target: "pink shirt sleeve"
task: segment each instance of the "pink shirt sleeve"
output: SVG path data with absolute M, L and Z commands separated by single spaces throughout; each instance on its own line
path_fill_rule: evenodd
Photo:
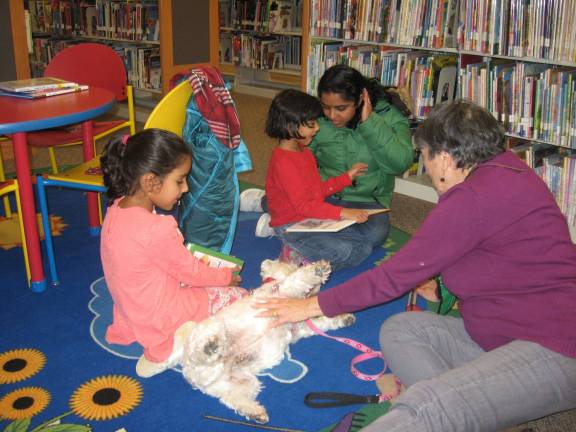
M 220 286 L 227 286 L 231 282 L 232 276 L 232 270 L 229 268 L 214 268 L 210 267 L 192 255 L 186 248 L 183 243 L 184 239 L 177 226 L 176 220 L 172 216 L 158 217 L 158 223 L 153 225 L 150 232 L 148 249 L 152 259 L 158 267 L 180 282 L 193 287 Z

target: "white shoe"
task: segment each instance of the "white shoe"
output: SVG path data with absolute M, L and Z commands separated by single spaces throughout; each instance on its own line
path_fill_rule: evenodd
M 264 213 L 259 219 L 256 226 L 255 233 L 256 237 L 271 237 L 275 236 L 274 230 L 269 224 L 271 217 L 268 213 Z
M 250 188 L 252 189 L 247 189 L 240 194 L 240 211 L 263 212 L 261 202 L 266 192 L 262 189 Z
M 145 358 L 143 353 L 138 360 L 136 366 L 136 372 L 139 377 L 144 378 L 149 378 L 163 372 L 168 369 L 174 367 L 180 363 L 183 353 L 185 342 L 192 328 L 196 323 L 192 321 L 189 321 L 182 324 L 175 332 L 173 350 L 170 356 L 165 360 L 161 362 L 153 362 Z

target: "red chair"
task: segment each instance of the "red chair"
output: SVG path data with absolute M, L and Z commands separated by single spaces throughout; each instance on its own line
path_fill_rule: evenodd
M 94 141 L 124 128 L 130 128 L 130 134 L 135 134 L 135 119 L 133 101 L 132 87 L 127 84 L 127 76 L 124 63 L 120 56 L 110 47 L 96 43 L 84 43 L 65 48 L 54 57 L 45 70 L 44 76 L 59 78 L 95 87 L 105 88 L 113 93 L 117 101 L 123 101 L 127 100 L 129 116 L 128 120 L 94 121 Z M 58 128 L 29 133 L 26 137 L 30 146 L 48 148 L 53 174 L 58 173 L 54 147 L 59 146 L 82 145 L 82 131 L 80 125 Z

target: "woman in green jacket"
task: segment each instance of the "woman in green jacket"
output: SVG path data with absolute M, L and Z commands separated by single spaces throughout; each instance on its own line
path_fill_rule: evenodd
M 369 167 L 364 175 L 356 178 L 352 186 L 347 187 L 325 201 L 337 206 L 359 209 L 370 209 L 389 208 L 394 187 L 395 176 L 403 174 L 413 162 L 413 149 L 408 119 L 410 112 L 397 93 L 384 87 L 375 79 L 368 79 L 355 69 L 345 65 L 336 65 L 326 70 L 319 82 L 318 95 L 323 108 L 324 118 L 318 119 L 320 128 L 309 147 L 316 156 L 320 174 L 323 180 L 346 173 L 356 163 L 366 163 Z M 361 236 L 360 243 L 367 246 L 354 252 L 356 261 L 361 262 L 372 253 L 374 248 L 382 246 L 389 233 L 389 213 L 379 213 L 369 217 L 367 222 L 355 225 L 353 229 L 355 237 Z M 240 194 L 240 209 L 244 211 L 268 211 L 263 190 L 249 189 Z M 276 235 L 269 225 L 270 217 L 266 212 L 259 220 L 256 226 L 256 237 L 266 237 Z M 283 255 L 292 255 L 292 251 L 288 252 L 283 251 Z M 299 256 L 293 260 L 298 262 Z
M 352 165 L 360 162 L 368 164 L 368 169 L 364 176 L 356 178 L 354 184 L 326 201 L 342 207 L 371 209 L 376 208 L 389 208 L 394 187 L 395 176 L 400 175 L 408 169 L 413 161 L 413 149 L 407 116 L 411 113 L 397 93 L 384 87 L 375 79 L 368 79 L 355 69 L 345 65 L 335 65 L 325 71 L 319 82 L 318 95 L 322 105 L 325 118 L 319 119 L 320 129 L 310 146 L 317 159 L 321 178 L 326 179 L 348 171 Z M 389 229 L 389 213 L 382 213 L 370 217 L 366 223 L 359 225 L 364 232 L 366 241 L 376 247 L 381 246 L 387 237 Z

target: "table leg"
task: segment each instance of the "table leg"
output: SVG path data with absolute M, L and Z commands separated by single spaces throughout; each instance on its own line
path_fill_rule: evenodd
M 94 236 L 98 236 L 100 232 L 100 224 L 99 217 L 97 193 L 91 192 L 87 192 L 88 217 L 90 234 Z M 89 161 L 95 157 L 94 148 L 93 126 L 93 122 L 90 120 L 82 123 L 83 143 L 83 155 L 84 161 Z
M 19 132 L 12 135 L 13 146 L 16 169 L 16 174 L 19 185 L 20 198 L 22 210 L 22 214 L 31 274 L 31 289 L 35 292 L 43 292 L 46 288 L 46 279 L 44 274 L 40 247 L 40 243 L 33 192 L 27 143 L 25 133 Z M 45 227 L 45 229 L 50 229 L 50 227 Z

